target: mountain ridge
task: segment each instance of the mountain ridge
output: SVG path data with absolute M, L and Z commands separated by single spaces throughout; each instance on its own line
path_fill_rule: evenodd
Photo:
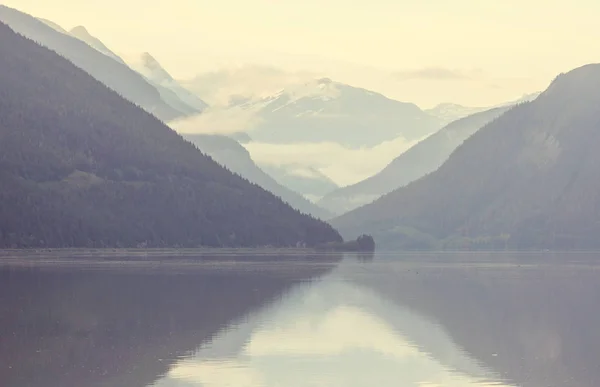
M 50 48 L 101 82 L 131 101 L 135 100 L 144 109 L 164 121 L 168 121 L 182 116 L 182 113 L 174 109 L 162 100 L 157 89 L 144 80 L 142 76 L 127 66 L 102 53 L 75 37 L 60 32 L 32 16 L 0 4 L 0 21 L 6 24 L 16 32 L 46 47 Z
M 456 148 L 470 136 L 486 124 L 499 116 L 509 109 L 509 107 L 499 107 L 476 113 L 454 121 L 415 145 L 390 162 L 385 168 L 376 174 L 356 184 L 341 188 L 328 194 L 319 201 L 320 205 L 336 213 L 341 214 L 367 204 L 388 193 L 434 171 L 442 165 Z
M 346 233 L 352 230 L 375 233 L 379 241 L 393 248 L 506 248 L 599 249 L 600 245 L 597 236 L 600 231 L 600 180 L 598 176 L 600 161 L 596 148 L 600 143 L 600 117 L 597 113 L 597 107 L 600 102 L 600 64 L 590 64 L 558 76 L 536 100 L 519 104 L 477 132 L 455 150 L 448 160 L 436 172 L 388 194 L 374 202 L 335 219 L 332 223 Z
M 293 246 L 302 241 L 311 247 L 324 242 L 342 240 L 330 225 L 298 212 L 267 191 L 227 171 L 152 115 L 127 100 L 58 54 L 16 33 L 4 24 L 0 23 L 0 143 L 0 247 L 184 247 Z

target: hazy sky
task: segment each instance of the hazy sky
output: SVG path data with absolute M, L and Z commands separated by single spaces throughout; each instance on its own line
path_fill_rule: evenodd
M 383 92 L 392 97 L 413 102 L 425 107 L 447 101 L 473 105 L 489 105 L 544 88 L 556 74 L 596 60 L 600 53 L 600 0 L 250 0 L 0 0 L 4 4 L 56 22 L 67 29 L 81 24 L 119 54 L 128 54 L 149 51 L 177 78 L 189 78 L 198 73 L 226 66 L 236 66 L 251 63 L 268 64 L 291 70 L 308 70 L 326 74 L 335 79 Z

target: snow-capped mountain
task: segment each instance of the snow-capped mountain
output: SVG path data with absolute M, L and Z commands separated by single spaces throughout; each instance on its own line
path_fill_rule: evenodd
M 459 119 L 479 112 L 484 111 L 490 109 L 487 107 L 467 107 L 462 105 L 451 103 L 442 103 L 432 108 L 424 111 L 429 114 L 438 118 L 444 122 L 449 123 Z
M 248 64 L 244 66 L 224 68 L 199 74 L 192 79 L 180 81 L 181 84 L 212 106 L 227 106 L 233 101 L 236 105 L 243 101 L 256 101 L 271 96 L 286 87 L 309 81 L 318 77 L 316 74 L 304 72 L 291 72 L 270 66 Z
M 180 85 L 161 65 L 153 56 L 146 52 L 134 60 L 129 61 L 129 65 L 153 84 L 158 87 L 162 94 L 166 94 L 163 96 L 169 103 L 169 100 L 175 103 L 176 99 L 194 109 L 197 113 L 202 111 L 208 107 L 206 103 L 193 93 Z M 165 93 L 165 89 L 171 92 L 171 93 Z M 173 95 L 168 95 L 172 93 Z
M 415 104 L 396 101 L 388 98 L 378 93 L 336 82 L 326 77 L 309 82 L 287 87 L 275 95 L 256 101 L 244 102 L 235 106 L 254 110 L 259 118 L 258 124 L 249 132 L 255 141 L 270 143 L 334 142 L 350 148 L 370 147 L 400 137 L 410 140 L 421 138 L 442 127 L 440 120 L 424 112 Z

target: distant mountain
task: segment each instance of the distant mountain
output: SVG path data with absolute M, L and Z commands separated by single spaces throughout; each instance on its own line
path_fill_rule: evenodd
M 327 194 L 337 189 L 338 185 L 325 175 L 314 168 L 297 165 L 298 166 L 291 165 L 275 166 L 271 165 L 267 166 L 261 166 L 267 173 L 284 186 L 288 187 L 295 191 L 300 193 L 305 197 L 312 201 L 317 201 Z
M 379 173 L 356 184 L 333 191 L 318 202 L 322 206 L 337 214 L 342 214 L 369 203 L 375 200 L 383 195 L 408 184 L 438 169 L 448 158 L 454 150 L 476 131 L 508 110 L 510 107 L 501 107 L 482 112 L 457 120 L 414 146 L 395 159 Z
M 37 19 L 55 30 L 64 34 L 70 34 L 69 32 L 59 25 L 58 24 L 46 19 L 41 18 L 37 18 Z
M 452 154 L 448 161 L 435 172 L 370 204 L 336 219 L 333 223 L 347 233 L 354 231 L 372 233 L 380 243 L 388 247 L 421 248 L 503 248 L 600 249 L 600 154 L 597 150 L 600 146 L 600 64 L 585 66 L 559 76 L 536 100 L 518 105 L 474 134 Z
M 182 81 L 182 85 L 191 91 L 212 106 L 227 106 L 231 104 L 238 104 L 242 101 L 257 101 L 275 94 L 287 86 L 305 82 L 315 78 L 315 74 L 301 73 L 291 73 L 272 66 L 254 65 L 246 65 L 235 68 L 223 68 L 197 75 L 194 79 Z
M 156 88 L 160 95 L 161 99 L 171 107 L 185 116 L 195 115 L 200 113 L 202 109 L 197 109 L 186 103 L 177 93 L 178 89 L 182 89 L 158 64 L 158 62 L 155 63 L 159 66 L 161 72 L 165 74 L 164 79 L 169 78 L 173 81 L 169 84 L 165 85 L 147 78 L 145 79 Z M 79 39 L 98 51 L 104 54 L 126 66 L 128 66 L 125 61 L 113 52 L 98 39 L 92 36 L 82 25 L 71 30 L 69 34 Z M 173 91 L 173 85 L 177 89 Z M 140 75 L 145 77 L 145 73 Z M 141 72 L 134 68 L 135 71 Z M 186 97 L 185 93 L 182 94 Z
M 441 127 L 440 121 L 424 112 L 413 104 L 396 101 L 374 92 L 346 85 L 324 78 L 289 87 L 270 97 L 257 101 L 247 102 L 243 100 L 236 106 L 256 112 L 258 124 L 251 130 L 250 134 L 254 141 L 272 143 L 333 142 L 352 148 L 371 147 L 385 141 L 401 137 L 411 140 L 420 139 Z
M 171 104 L 180 104 L 178 109 L 188 114 L 192 114 L 201 112 L 209 106 L 194 94 L 180 85 L 160 64 L 157 60 L 148 53 L 143 53 L 136 61 L 129 61 L 132 68 L 140 73 L 161 91 L 161 94 L 166 101 Z
M 90 34 L 84 26 L 78 26 L 74 28 L 68 33 L 73 36 L 86 43 L 93 48 L 102 53 L 123 64 L 126 63 L 118 55 L 113 52 L 103 43 L 98 39 Z
M 540 92 L 525 94 L 518 99 L 488 107 L 466 107 L 458 104 L 450 103 L 442 103 L 433 108 L 425 110 L 425 112 L 441 120 L 446 123 L 450 123 L 459 119 L 481 112 L 495 108 L 512 106 L 523 102 L 527 102 L 536 99 L 540 94 Z
M 257 166 L 251 158 L 249 152 L 235 140 L 225 136 L 216 135 L 194 134 L 184 134 L 183 137 L 194 144 L 202 151 L 213 158 L 216 162 L 224 166 L 230 171 L 238 174 L 253 183 L 269 191 L 283 200 L 299 211 L 309 214 L 322 219 L 329 219 L 334 215 L 309 201 L 301 195 L 280 184 Z
M 271 194 L 224 169 L 157 119 L 117 94 L 59 55 L 13 32 L 9 27 L 0 23 L 0 184 L 0 247 L 86 247 L 185 246 L 295 246 L 300 240 L 311 246 L 328 241 L 341 241 L 339 234 L 327 224 L 298 212 Z M 7 11 L 1 7 L 3 18 Z
M 166 121 L 181 117 L 182 113 L 174 109 L 163 101 L 158 91 L 140 75 L 125 65 L 108 56 L 101 53 L 75 37 L 62 33 L 33 17 L 8 7 L 0 5 L 0 21 L 8 25 L 16 32 L 37 42 L 42 45 L 51 49 L 67 59 L 86 72 L 127 99 L 133 101 L 147 111 L 159 118 Z
M 459 119 L 490 109 L 491 108 L 485 107 L 466 107 L 458 104 L 448 103 L 443 103 L 438 105 L 433 108 L 425 110 L 425 112 L 431 115 L 440 119 L 445 123 L 450 123 Z

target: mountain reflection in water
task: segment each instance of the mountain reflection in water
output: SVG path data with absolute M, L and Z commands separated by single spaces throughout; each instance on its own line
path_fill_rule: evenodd
M 451 387 L 468 386 L 600 386 L 600 338 L 596 333 L 600 318 L 596 307 L 600 294 L 600 266 L 593 255 L 438 255 L 380 255 L 373 260 L 348 255 L 342 262 L 236 260 L 203 262 L 173 270 L 140 268 L 101 270 L 0 268 L 0 385 L 9 387 L 100 386 L 210 387 L 389 386 Z

